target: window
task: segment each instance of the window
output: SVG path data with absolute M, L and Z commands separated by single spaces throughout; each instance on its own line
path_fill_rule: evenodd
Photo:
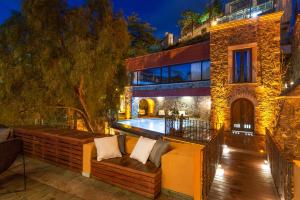
M 210 78 L 210 61 L 206 61 L 202 62 L 202 80 L 209 80 Z
M 147 69 L 131 73 L 131 85 L 147 85 L 167 83 L 175 83 L 193 81 L 210 80 L 210 61 L 203 61 L 199 62 L 168 66 Z
M 181 65 L 178 65 L 170 67 L 170 81 L 173 82 L 183 82 L 188 81 L 190 80 L 191 72 L 190 68 L 191 68 L 189 64 L 185 64 Z
M 132 72 L 131 75 L 131 85 L 138 85 L 138 72 Z
M 242 50 L 238 50 L 234 51 L 233 56 L 233 82 L 236 83 L 251 82 L 252 80 L 252 62 L 251 64 L 252 58 L 251 59 L 252 55 L 251 49 L 244 49 Z
M 162 70 L 162 74 L 161 78 L 162 76 L 161 83 L 168 83 L 169 81 L 169 67 L 163 67 Z
M 197 62 L 197 63 L 186 64 L 180 65 L 171 66 L 170 69 L 170 76 L 171 82 L 179 82 L 194 81 L 201 80 L 201 62 Z
M 155 84 L 160 83 L 161 79 L 161 68 L 150 68 L 152 69 L 147 69 L 139 72 L 138 77 L 138 84 L 140 85 L 144 85 Z

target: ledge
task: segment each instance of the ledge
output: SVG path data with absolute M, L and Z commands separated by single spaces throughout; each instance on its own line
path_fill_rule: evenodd
M 258 83 L 256 82 L 252 82 L 250 83 L 228 83 L 225 85 L 232 86 L 258 86 Z

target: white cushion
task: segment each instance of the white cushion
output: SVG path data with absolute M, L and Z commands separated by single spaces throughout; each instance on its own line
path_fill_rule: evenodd
M 117 136 L 113 136 L 111 137 L 95 138 L 94 140 L 97 151 L 97 161 L 100 161 L 104 159 L 116 158 L 117 157 L 122 157 L 118 144 L 118 140 Z
M 159 110 L 159 111 L 158 115 L 161 116 L 165 116 L 165 111 L 163 110 Z
M 133 150 L 130 156 L 130 158 L 136 159 L 144 164 L 146 164 L 147 161 L 149 157 L 154 145 L 156 142 L 156 140 L 148 139 L 150 138 L 145 138 L 141 136 L 138 141 Z
M 8 128 L 0 128 L 0 143 L 6 141 L 7 140 L 10 133 L 10 129 Z
M 179 111 L 179 116 L 184 115 L 182 116 L 186 116 L 185 111 Z

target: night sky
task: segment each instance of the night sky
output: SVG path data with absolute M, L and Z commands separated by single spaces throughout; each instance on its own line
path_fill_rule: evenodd
M 127 16 L 134 12 L 139 14 L 142 20 L 146 21 L 156 28 L 155 36 L 162 38 L 165 32 L 172 32 L 178 35 L 179 33 L 179 29 L 177 25 L 177 22 L 180 17 L 181 12 L 185 10 L 190 9 L 195 11 L 202 12 L 208 0 L 113 0 L 114 7 L 115 11 L 122 10 L 126 16 Z M 11 10 L 20 10 L 22 0 L 0 0 L 0 23 L 1 23 L 10 16 Z M 69 0 L 69 4 L 73 6 L 77 6 L 81 4 L 85 0 Z

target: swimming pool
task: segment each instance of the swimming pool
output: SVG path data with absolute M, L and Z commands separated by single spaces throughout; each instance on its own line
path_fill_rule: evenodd
M 136 119 L 124 120 L 117 122 L 120 124 L 127 125 L 129 126 L 138 128 L 148 130 L 155 132 L 157 132 L 163 134 L 165 133 L 165 119 L 163 118 L 138 118 Z

